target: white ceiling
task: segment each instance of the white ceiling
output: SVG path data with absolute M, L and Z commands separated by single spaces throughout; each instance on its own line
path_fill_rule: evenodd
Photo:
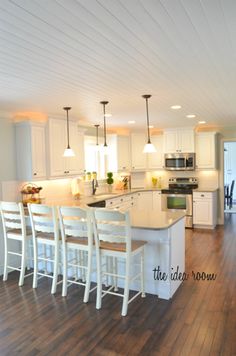
M 102 108 L 99 102 L 105 99 L 109 101 L 106 112 L 111 112 L 113 116 L 108 119 L 108 127 L 116 126 L 129 127 L 127 120 L 136 120 L 136 127 L 146 125 L 145 102 L 141 94 L 152 94 L 149 104 L 150 123 L 158 128 L 195 125 L 200 120 L 206 120 L 209 125 L 231 126 L 235 124 L 236 112 L 236 0 L 0 0 L 0 71 L 1 85 L 0 106 L 1 112 L 9 112 L 12 116 L 20 112 L 37 112 L 52 116 L 64 115 L 63 106 L 73 106 L 70 115 L 81 120 L 89 121 L 93 124 L 102 123 Z M 183 109 L 176 111 L 171 110 L 170 105 L 180 104 Z M 196 119 L 187 119 L 186 114 L 197 114 Z

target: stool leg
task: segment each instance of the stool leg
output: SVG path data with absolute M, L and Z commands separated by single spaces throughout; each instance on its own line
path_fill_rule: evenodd
M 141 256 L 141 293 L 142 291 L 141 296 L 142 298 L 146 297 L 145 291 L 144 280 L 144 249 L 142 249 Z
M 51 291 L 51 294 L 55 294 L 56 293 L 58 277 L 58 273 L 59 257 L 59 248 L 58 243 L 56 246 L 55 244 L 54 251 L 55 249 L 54 258 L 54 262 L 53 279 Z
M 128 307 L 129 291 L 130 272 L 130 262 L 127 258 L 126 261 L 126 274 L 125 279 L 124 294 L 123 298 L 122 311 L 121 315 L 124 316 L 128 315 L 127 314 Z
M 84 297 L 84 303 L 87 303 L 89 299 L 90 286 L 91 282 L 91 277 L 92 261 L 92 253 L 90 252 L 88 252 L 87 265 L 88 268 L 87 269 L 86 283 Z
M 19 284 L 17 285 L 22 286 L 23 286 L 24 282 L 25 271 L 26 265 L 26 241 L 24 240 L 22 240 L 22 246 L 21 263 L 21 269 L 20 273 Z
M 3 281 L 7 281 L 8 277 L 8 267 L 7 269 L 8 263 L 8 243 L 7 238 L 5 238 L 4 249 L 4 268 Z
M 117 257 L 113 257 L 113 273 L 117 275 Z M 117 280 L 118 280 L 117 277 L 114 277 L 114 291 L 116 292 L 118 291 Z
M 63 277 L 62 292 L 62 296 L 65 297 L 67 296 L 67 266 L 68 262 L 67 249 L 67 245 L 65 244 L 63 244 L 62 248 L 63 264 Z
M 96 309 L 101 309 L 102 299 L 102 265 L 101 267 L 102 258 L 99 251 L 97 251 L 96 254 L 97 273 L 97 288 L 96 305 Z
M 34 238 L 33 241 L 33 247 L 34 259 L 34 263 L 33 280 L 33 288 L 37 288 L 37 284 L 38 268 L 38 244 L 36 238 Z

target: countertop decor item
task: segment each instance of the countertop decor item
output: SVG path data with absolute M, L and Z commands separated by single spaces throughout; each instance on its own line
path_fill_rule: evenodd
M 148 94 L 142 96 L 146 101 L 146 106 L 147 122 L 147 132 L 148 140 L 147 144 L 145 144 L 143 151 L 143 153 L 152 153 L 156 152 L 156 150 L 155 146 L 151 143 L 150 136 L 150 129 L 149 120 L 148 103 L 148 99 L 152 96 Z
M 110 193 L 112 190 L 112 186 L 114 182 L 113 175 L 113 173 L 112 172 L 108 172 L 107 175 L 107 179 L 108 189 Z
M 28 203 L 41 204 L 42 200 L 42 199 L 40 196 L 40 192 L 42 189 L 42 187 L 35 185 L 37 184 L 32 183 L 28 183 L 24 185 L 23 186 L 21 190 L 22 197 L 22 201 L 24 206 L 27 206 Z
M 63 156 L 66 157 L 71 157 L 75 156 L 75 154 L 73 150 L 71 149 L 69 141 L 69 122 L 68 111 L 72 108 L 70 107 L 64 107 L 63 109 L 66 111 L 67 115 L 67 147 L 64 152 Z

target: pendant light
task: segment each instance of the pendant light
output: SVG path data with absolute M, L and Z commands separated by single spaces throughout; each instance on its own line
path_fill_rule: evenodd
M 69 122 L 68 111 L 72 108 L 70 107 L 64 107 L 63 109 L 66 111 L 67 115 L 67 147 L 64 152 L 63 156 L 66 157 L 71 157 L 75 156 L 75 155 L 74 151 L 70 148 L 69 139 Z
M 102 101 L 99 103 L 103 105 L 104 124 L 104 140 L 103 151 L 104 155 L 107 155 L 108 153 L 108 146 L 106 140 L 106 115 L 105 106 L 110 102 L 106 101 Z
M 96 128 L 96 143 L 95 150 L 98 151 L 99 151 L 98 135 L 98 129 L 100 125 L 97 124 L 93 126 Z
M 143 153 L 152 153 L 156 152 L 155 146 L 151 143 L 150 136 L 149 120 L 148 103 L 148 99 L 152 96 L 147 94 L 146 95 L 142 95 L 142 96 L 146 101 L 146 106 L 147 122 L 147 126 L 148 140 L 147 144 L 145 144 L 143 151 Z

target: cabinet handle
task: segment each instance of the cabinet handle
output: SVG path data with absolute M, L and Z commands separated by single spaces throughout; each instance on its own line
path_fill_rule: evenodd
M 36 173 L 32 174 L 35 176 L 38 174 Z
M 133 199 L 133 196 L 131 196 L 131 199 Z
M 206 195 L 202 194 L 201 193 L 201 197 L 204 197 Z
M 126 169 L 126 166 L 125 166 L 123 167 L 122 168 L 122 169 Z
M 121 199 L 121 202 L 123 202 L 123 199 Z

